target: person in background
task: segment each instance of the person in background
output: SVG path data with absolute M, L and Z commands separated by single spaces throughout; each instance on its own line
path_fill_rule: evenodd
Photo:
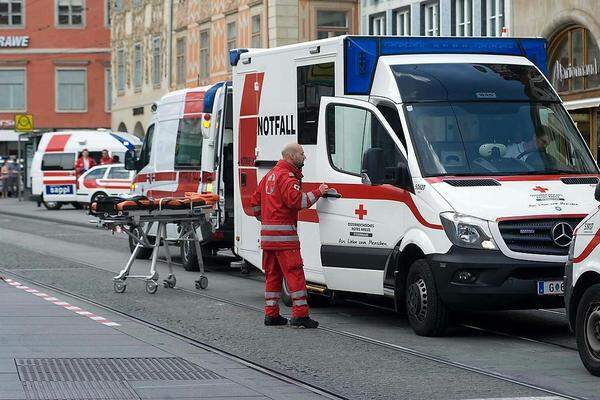
M 118 155 L 114 155 L 112 158 L 112 162 L 113 164 L 117 164 L 120 163 L 120 157 Z
M 9 172 L 8 161 L 9 160 L 5 159 L 2 164 L 0 168 L 0 182 L 2 185 L 2 196 L 5 198 L 9 197 L 8 196 L 9 184 Z
M 102 155 L 100 161 L 100 165 L 105 165 L 112 164 L 113 162 L 113 158 L 110 157 L 108 152 L 109 151 L 105 149 L 103 150 L 102 151 Z
M 78 177 L 88 170 L 96 165 L 96 164 L 93 158 L 89 156 L 89 152 L 88 149 L 83 149 L 81 155 L 77 160 L 75 166 L 76 173 L 77 177 Z

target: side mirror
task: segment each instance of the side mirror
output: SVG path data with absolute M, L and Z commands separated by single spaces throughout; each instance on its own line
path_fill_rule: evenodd
M 600 183 L 598 183 L 595 190 L 595 199 L 600 202 Z
M 373 185 L 379 185 L 384 183 L 385 177 L 385 172 L 383 156 L 383 149 L 379 148 L 371 148 L 366 150 L 363 156 L 361 175 L 363 179 L 363 183 L 367 183 Z
M 126 170 L 136 170 L 137 164 L 137 160 L 135 150 L 128 150 L 125 154 L 124 165 Z

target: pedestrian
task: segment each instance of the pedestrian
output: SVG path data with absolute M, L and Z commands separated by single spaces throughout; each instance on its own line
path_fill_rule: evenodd
M 0 168 L 0 182 L 2 185 L 2 192 L 3 198 L 7 198 L 8 197 L 9 185 L 9 172 L 8 161 L 9 160 L 5 159 L 4 160 L 1 167 Z
M 19 169 L 19 165 L 15 159 L 11 158 L 12 162 L 8 164 L 8 179 L 7 179 L 9 191 L 10 196 L 14 197 L 18 197 L 18 187 L 17 182 Z
M 82 150 L 81 156 L 77 160 L 75 165 L 76 175 L 79 176 L 85 172 L 96 165 L 96 164 L 93 158 L 89 156 L 89 152 L 87 148 Z
M 282 287 L 282 281 L 285 277 L 292 301 L 292 317 L 289 324 L 295 327 L 318 328 L 318 322 L 310 318 L 303 265 L 297 231 L 298 211 L 312 206 L 328 189 L 327 184 L 321 184 L 318 189 L 305 193 L 301 191 L 302 168 L 306 158 L 302 146 L 294 142 L 285 146 L 282 151 L 282 158 L 261 180 L 256 191 L 252 194 L 251 203 L 255 216 L 261 223 L 261 247 L 263 251 L 262 263 L 265 274 L 265 315 L 264 324 L 270 326 L 287 324 L 288 320 L 280 315 L 278 304 Z
M 104 149 L 103 151 L 102 149 L 102 153 L 100 161 L 100 165 L 105 165 L 112 164 L 113 162 L 113 158 L 109 156 L 108 150 Z
M 113 155 L 112 159 L 112 163 L 115 164 L 116 164 L 120 163 L 120 159 L 118 155 Z

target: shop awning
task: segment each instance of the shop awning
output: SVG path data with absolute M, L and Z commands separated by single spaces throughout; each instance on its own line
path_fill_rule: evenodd
M 599 107 L 600 105 L 600 100 L 599 96 L 594 98 L 584 99 L 579 100 L 565 101 L 564 104 L 566 109 L 569 110 L 574 110 L 586 108 Z
M 0 130 L 0 142 L 15 142 L 19 140 L 19 133 L 13 130 Z M 28 140 L 26 137 L 21 137 L 21 141 L 25 142 Z

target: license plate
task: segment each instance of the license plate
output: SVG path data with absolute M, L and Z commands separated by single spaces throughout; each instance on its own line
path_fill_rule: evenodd
M 564 281 L 538 281 L 537 285 L 537 289 L 538 295 L 564 295 Z
M 73 186 L 74 185 L 52 185 L 50 186 L 46 186 L 46 194 L 49 195 L 61 195 L 72 194 L 74 193 Z

